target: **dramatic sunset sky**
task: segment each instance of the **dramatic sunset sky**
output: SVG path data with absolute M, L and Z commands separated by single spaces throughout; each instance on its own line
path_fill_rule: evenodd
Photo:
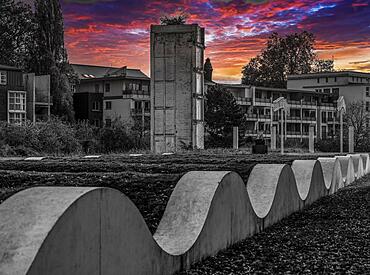
M 160 16 L 180 9 L 190 15 L 189 23 L 197 23 L 206 28 L 206 57 L 210 57 L 213 63 L 215 80 L 239 82 L 241 68 L 252 57 L 258 54 L 270 33 L 274 31 L 282 34 L 306 30 L 314 33 L 317 41 L 317 52 L 321 58 L 335 58 L 336 69 L 350 69 L 370 72 L 370 0 L 359 0 L 349 1 L 345 0 L 303 1 L 293 0 L 289 1 L 207 0 L 185 0 L 179 1 L 137 0 L 61 0 L 65 21 L 65 38 L 70 61 L 74 63 L 121 66 L 126 65 L 131 68 L 139 68 L 149 74 L 149 30 L 150 24 L 158 23 Z

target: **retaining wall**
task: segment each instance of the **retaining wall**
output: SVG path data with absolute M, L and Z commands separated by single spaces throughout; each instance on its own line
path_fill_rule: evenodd
M 17 193 L 0 205 L 0 275 L 41 275 L 84 274 L 88 275 L 145 274 L 172 274 L 179 270 L 186 269 L 192 264 L 254 234 L 275 223 L 294 212 L 306 207 L 321 197 L 332 193 L 370 172 L 369 154 L 364 154 L 314 160 L 298 160 L 293 162 L 292 166 L 279 164 L 259 164 L 254 167 L 246 185 L 236 172 L 203 171 L 190 172 L 183 176 L 177 184 L 171 196 L 162 219 L 153 237 L 141 214 L 132 202 L 121 192 L 108 188 L 36 187 Z

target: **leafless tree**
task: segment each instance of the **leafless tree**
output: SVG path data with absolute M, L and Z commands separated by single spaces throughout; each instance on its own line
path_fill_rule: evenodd
M 365 108 L 365 101 L 357 101 L 351 103 L 347 106 L 347 110 L 344 118 L 347 126 L 354 126 L 354 144 L 355 148 L 360 148 L 367 144 L 370 140 L 370 130 L 369 126 L 370 118 L 370 114 Z

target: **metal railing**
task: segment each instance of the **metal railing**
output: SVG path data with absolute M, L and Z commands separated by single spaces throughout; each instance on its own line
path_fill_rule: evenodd
M 271 99 L 267 98 L 255 98 L 256 103 L 257 102 L 264 103 L 271 103 Z
M 149 91 L 137 90 L 127 90 L 127 89 L 122 91 L 122 95 L 131 95 L 146 96 L 150 96 L 150 92 Z

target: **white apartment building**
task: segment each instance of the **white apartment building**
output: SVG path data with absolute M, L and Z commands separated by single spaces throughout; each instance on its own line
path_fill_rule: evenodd
M 316 73 L 295 75 L 288 75 L 287 89 L 291 89 L 314 90 L 325 95 L 331 95 L 344 96 L 345 100 L 348 105 L 351 102 L 360 101 L 364 101 L 366 111 L 370 111 L 370 73 L 365 73 L 353 71 L 339 71 L 337 72 Z

